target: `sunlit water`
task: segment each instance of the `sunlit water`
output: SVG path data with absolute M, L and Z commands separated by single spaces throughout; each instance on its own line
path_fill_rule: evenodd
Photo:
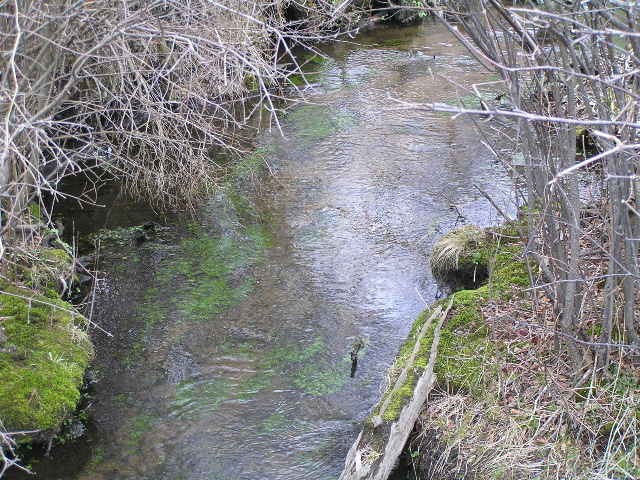
M 326 480 L 338 478 L 347 450 L 385 381 L 385 372 L 419 312 L 437 297 L 437 289 L 427 262 L 432 242 L 461 222 L 486 225 L 500 220 L 472 184 L 479 186 L 509 208 L 510 182 L 495 163 L 468 121 L 404 109 L 404 102 L 452 102 L 463 87 L 490 79 L 440 25 L 429 24 L 405 29 L 384 28 L 323 49 L 328 58 L 313 89 L 305 92 L 312 104 L 296 107 L 283 120 L 282 132 L 263 132 L 260 141 L 274 176 L 259 187 L 255 202 L 263 220 L 235 214 L 220 197 L 212 198 L 191 232 L 146 245 L 113 265 L 100 289 L 95 312 L 115 334 L 114 341 L 103 337 L 96 364 L 98 381 L 92 401 L 93 426 L 86 439 L 61 450 L 53 461 L 35 466 L 41 478 L 219 480 Z M 361 338 L 366 343 L 355 377 L 351 378 L 349 354 L 353 343 Z M 222 272 L 215 262 L 228 264 Z

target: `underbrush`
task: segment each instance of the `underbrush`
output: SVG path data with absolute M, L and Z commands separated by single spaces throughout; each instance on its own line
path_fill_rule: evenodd
M 620 351 L 607 372 L 596 372 L 591 351 L 586 349 L 583 369 L 574 373 L 566 353 L 561 353 L 552 303 L 542 291 L 529 289 L 529 270 L 534 278 L 538 272 L 537 264 L 526 267 L 522 259 L 522 244 L 498 244 L 494 240 L 477 246 L 474 254 L 490 261 L 489 280 L 477 290 L 466 290 L 455 293 L 454 307 L 443 330 L 436 369 L 438 386 L 426 404 L 406 449 L 413 467 L 412 478 L 429 479 L 494 479 L 498 478 L 631 479 L 640 478 L 640 459 L 638 423 L 640 416 L 640 375 L 631 358 Z

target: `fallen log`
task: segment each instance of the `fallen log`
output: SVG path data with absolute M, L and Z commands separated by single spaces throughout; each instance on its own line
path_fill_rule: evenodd
M 390 384 L 373 413 L 365 423 L 361 432 L 347 455 L 344 469 L 338 480 L 387 480 L 393 470 L 419 415 L 435 382 L 434 366 L 436 360 L 441 328 L 453 304 L 453 295 L 447 308 L 437 307 L 433 310 L 418 332 L 413 348 L 400 373 Z M 416 363 L 424 340 L 434 323 L 435 325 L 431 339 L 428 363 L 415 383 L 412 394 L 397 417 L 387 415 L 392 401 L 411 376 L 418 370 Z

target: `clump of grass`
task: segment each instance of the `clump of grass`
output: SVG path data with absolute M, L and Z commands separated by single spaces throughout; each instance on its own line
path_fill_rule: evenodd
M 470 264 L 479 264 L 481 259 L 478 255 L 474 256 L 477 248 L 485 238 L 483 231 L 477 227 L 469 225 L 461 227 L 449 233 L 440 239 L 433 247 L 431 259 L 431 267 L 434 274 L 438 277 L 448 277 L 459 273 L 461 269 L 466 267 Z

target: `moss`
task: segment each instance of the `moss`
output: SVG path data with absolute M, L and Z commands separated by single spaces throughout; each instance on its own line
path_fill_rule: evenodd
M 93 471 L 103 463 L 105 459 L 105 454 L 104 449 L 100 447 L 96 447 L 90 459 L 87 463 L 85 470 L 89 472 Z
M 148 433 L 152 428 L 156 419 L 150 415 L 143 414 L 132 418 L 129 424 L 129 436 L 125 443 L 132 450 L 139 447 L 146 433 Z
M 300 74 L 294 74 L 289 76 L 288 79 L 293 85 L 298 86 L 304 86 L 308 84 L 315 83 L 320 79 L 320 73 L 302 73 Z
M 407 42 L 405 39 L 386 39 L 384 40 L 378 42 L 378 43 L 383 46 L 388 47 L 396 47 L 401 46 Z
M 293 380 L 294 385 L 307 394 L 319 396 L 337 392 L 344 386 L 348 377 L 349 371 L 346 367 L 341 369 L 328 367 L 324 367 L 315 363 L 310 363 L 299 369 L 295 374 Z
M 494 355 L 495 347 L 488 337 L 489 331 L 482 314 L 481 306 L 492 298 L 512 296 L 514 286 L 522 287 L 530 285 L 526 263 L 521 258 L 521 245 L 504 242 L 501 236 L 485 235 L 483 241 L 476 244 L 472 250 L 479 260 L 486 263 L 489 270 L 489 279 L 477 289 L 454 292 L 452 307 L 442 328 L 434 370 L 438 382 L 446 389 L 452 391 L 463 391 L 473 395 L 481 395 L 485 390 L 485 383 L 490 376 L 486 375 L 486 359 Z M 416 382 L 428 364 L 435 327 L 433 323 L 421 341 L 413 368 L 409 369 L 405 383 L 394 392 L 383 415 L 384 421 L 393 421 L 397 419 L 402 409 L 412 397 Z M 403 344 L 391 369 L 392 378 L 396 378 L 405 367 L 417 341 L 417 337 L 425 322 L 437 307 L 448 305 L 450 298 L 439 301 L 418 316 L 407 339 Z M 372 415 L 377 416 L 380 408 L 391 394 L 393 381 Z
M 267 164 L 269 155 L 273 153 L 273 148 L 266 146 L 256 148 L 253 152 L 243 156 L 232 165 L 231 169 L 230 180 L 234 181 L 238 180 L 242 181 L 259 174 L 263 172 Z
M 30 251 L 28 255 L 17 254 L 12 256 L 12 261 L 5 270 L 5 277 L 15 284 L 24 285 L 54 298 L 58 298 L 58 292 L 63 286 L 67 286 L 74 277 L 74 263 L 73 258 L 65 248 L 52 248 L 42 247 Z
M 250 91 L 257 91 L 259 88 L 259 83 L 256 77 L 257 76 L 251 75 L 246 75 L 244 81 L 246 88 Z
M 290 418 L 286 416 L 281 412 L 274 412 L 262 422 L 258 429 L 260 433 L 270 433 L 276 431 L 289 429 L 291 426 L 291 422 Z
M 263 261 L 265 249 L 272 245 L 266 227 L 259 225 L 247 227 L 242 237 L 233 236 L 215 237 L 202 233 L 181 242 L 183 254 L 181 259 L 176 261 L 166 269 L 164 279 L 167 284 L 176 280 L 172 278 L 176 273 L 184 279 L 180 282 L 181 286 L 178 290 L 178 307 L 189 319 L 203 319 L 218 314 L 235 305 L 251 293 L 254 283 L 252 278 L 235 279 L 233 273 L 238 270 Z
M 0 323 L 7 338 L 5 344 L 0 346 L 0 369 L 2 376 L 0 387 L 0 414 L 6 428 L 10 430 L 28 430 L 55 431 L 75 408 L 79 398 L 84 372 L 92 355 L 92 346 L 86 334 L 80 329 L 82 316 L 74 318 L 72 306 L 62 300 L 36 295 L 32 290 L 0 285 L 0 289 L 6 293 L 0 294 Z

